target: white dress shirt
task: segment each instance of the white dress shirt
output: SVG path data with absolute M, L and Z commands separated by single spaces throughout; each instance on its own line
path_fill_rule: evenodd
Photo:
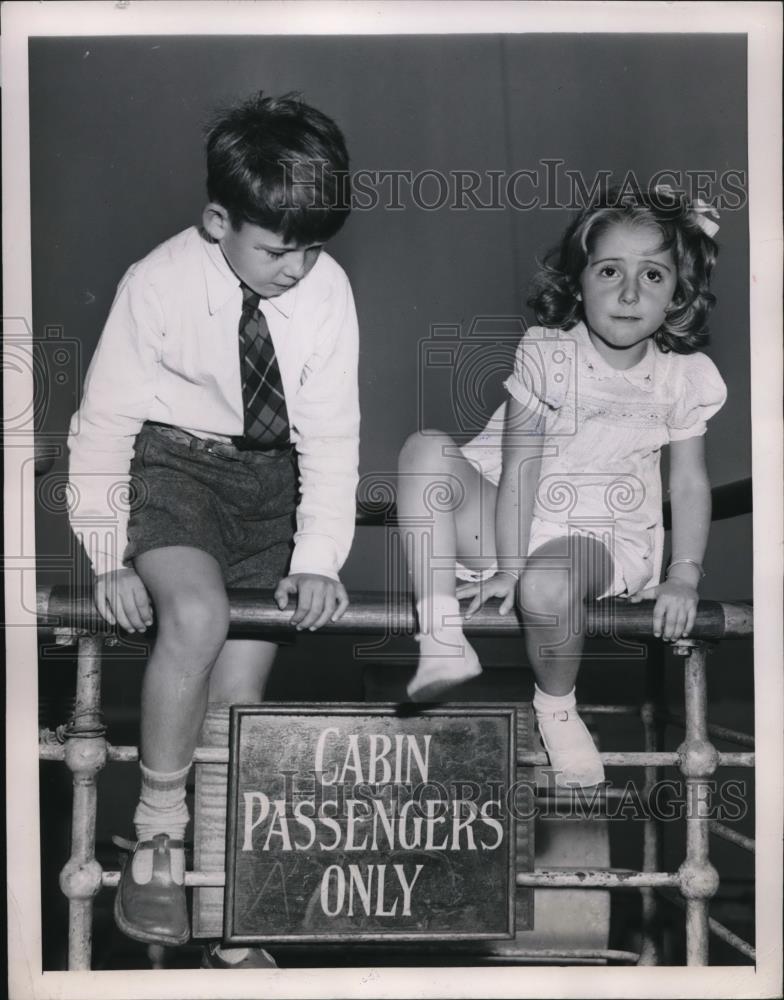
M 70 522 L 98 574 L 121 567 L 127 539 L 130 466 L 136 436 L 146 420 L 171 424 L 203 438 L 241 436 L 244 426 L 238 336 L 242 299 L 240 284 L 218 247 L 193 227 L 163 243 L 124 274 L 87 374 L 81 406 L 71 420 L 69 436 Z M 279 364 L 293 441 L 299 457 L 300 495 L 290 572 L 320 574 L 334 578 L 347 557 L 354 531 L 359 422 L 357 374 L 358 330 L 352 291 L 344 271 L 324 252 L 301 282 L 277 297 L 261 300 Z

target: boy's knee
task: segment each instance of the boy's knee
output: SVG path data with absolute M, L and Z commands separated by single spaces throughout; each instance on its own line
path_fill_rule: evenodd
M 194 647 L 198 650 L 219 652 L 228 634 L 229 622 L 229 607 L 227 595 L 221 591 L 186 589 L 172 595 L 163 608 L 159 608 L 160 629 L 170 635 L 181 645 Z

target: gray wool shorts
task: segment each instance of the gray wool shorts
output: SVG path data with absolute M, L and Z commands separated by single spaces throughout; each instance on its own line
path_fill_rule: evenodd
M 227 588 L 271 588 L 286 574 L 293 546 L 298 485 L 296 454 L 293 448 L 264 452 L 238 449 L 234 444 L 195 437 L 180 429 L 147 422 L 137 436 L 131 474 L 135 499 L 128 524 L 128 544 L 123 557 L 126 564 L 145 552 L 168 546 L 190 546 L 211 554 L 221 567 Z

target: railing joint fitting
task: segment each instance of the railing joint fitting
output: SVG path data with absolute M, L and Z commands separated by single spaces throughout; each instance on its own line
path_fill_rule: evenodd
M 688 778 L 700 779 L 709 777 L 714 774 L 720 763 L 719 753 L 715 746 L 709 741 L 696 738 L 687 738 L 679 746 L 676 751 L 679 759 L 679 766 L 683 775 Z
M 64 646 L 75 645 L 78 641 L 85 634 L 82 630 L 75 629 L 69 626 L 57 626 L 52 630 L 56 646 Z
M 714 866 L 708 861 L 699 862 L 686 860 L 680 866 L 677 873 L 681 895 L 688 900 L 708 900 L 715 895 L 719 887 L 720 881 L 718 872 Z
M 72 719 L 64 726 L 58 727 L 58 739 L 63 743 L 67 740 L 80 738 L 87 739 L 96 739 L 105 737 L 108 728 L 100 722 L 84 726 L 77 723 L 77 720 Z M 59 732 L 62 728 L 62 738 L 60 738 Z
M 689 657 L 698 645 L 696 640 L 685 638 L 675 640 L 672 645 L 672 649 L 673 655 L 680 657 Z

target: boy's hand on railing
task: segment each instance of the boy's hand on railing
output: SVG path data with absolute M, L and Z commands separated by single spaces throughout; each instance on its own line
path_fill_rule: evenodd
M 126 632 L 143 632 L 153 623 L 153 612 L 148 593 L 142 581 L 132 568 L 122 568 L 95 576 L 93 595 L 95 605 L 100 615 L 111 625 L 119 624 Z
M 349 599 L 345 588 L 341 582 L 322 575 L 300 573 L 287 576 L 280 580 L 273 596 L 281 611 L 288 606 L 290 596 L 297 595 L 297 605 L 290 622 L 298 631 L 307 629 L 313 632 L 329 621 L 337 621 L 345 612 L 349 604 Z
M 658 585 L 639 592 L 629 598 L 629 603 L 638 603 L 644 600 L 656 599 L 653 614 L 653 630 L 655 638 L 661 637 L 667 641 L 674 641 L 688 636 L 694 625 L 699 597 L 697 590 L 688 583 L 675 579 L 670 579 Z
M 496 597 L 501 598 L 501 604 L 499 610 L 499 615 L 506 615 L 513 609 L 518 580 L 514 575 L 503 572 L 499 572 L 487 580 L 480 582 L 463 584 L 457 587 L 456 592 L 457 599 L 474 597 L 463 616 L 468 620 L 489 598 Z

